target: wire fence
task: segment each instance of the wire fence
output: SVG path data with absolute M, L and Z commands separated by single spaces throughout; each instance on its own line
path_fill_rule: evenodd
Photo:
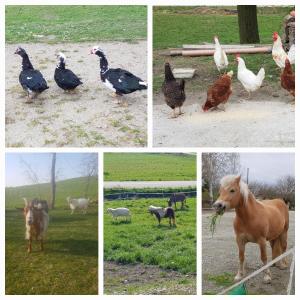
M 223 295 L 227 293 L 231 290 L 235 288 L 264 271 L 280 260 L 287 256 L 292 255 L 293 255 L 292 261 L 290 267 L 290 271 L 288 284 L 287 289 L 287 295 L 290 295 L 292 290 L 292 284 L 294 276 L 295 260 L 295 248 L 293 247 L 271 261 L 259 269 L 255 271 L 241 280 L 227 288 L 221 291 L 218 295 Z
M 172 194 L 177 193 L 176 191 L 171 191 L 173 192 L 124 192 L 120 193 L 106 194 L 104 195 L 104 199 L 109 201 L 116 200 L 131 200 L 143 198 L 147 199 L 148 198 L 169 198 Z M 194 190 L 187 191 L 181 192 L 183 191 L 178 191 L 178 192 L 183 193 L 184 193 L 186 197 L 196 197 L 197 193 L 196 189 Z

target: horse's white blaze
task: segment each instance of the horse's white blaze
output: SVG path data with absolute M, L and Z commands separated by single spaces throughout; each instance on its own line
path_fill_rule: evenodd
M 220 184 L 225 189 L 231 186 L 231 184 L 240 176 L 234 175 L 228 175 L 226 176 L 225 176 L 221 179 Z M 249 194 L 249 190 L 248 185 L 243 181 L 241 179 L 239 183 L 240 191 L 244 199 L 244 201 L 247 201 Z

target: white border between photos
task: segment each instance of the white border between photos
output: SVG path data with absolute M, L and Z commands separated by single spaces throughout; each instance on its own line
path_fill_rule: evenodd
M 3 0 L 0 5 L 0 16 L 1 24 L 0 31 L 2 64 L 4 67 L 5 47 L 5 5 L 11 5 L 15 4 L 22 5 L 26 4 L 39 5 L 78 5 L 82 4 L 87 5 L 148 5 L 148 30 L 148 57 L 147 61 L 148 69 L 147 74 L 149 86 L 148 91 L 148 116 L 147 120 L 148 128 L 148 148 L 20 148 L 5 148 L 5 67 L 1 68 L 0 86 L 1 86 L 0 116 L 2 125 L 0 131 L 0 164 L 1 168 L 0 175 L 1 203 L 0 226 L 0 297 L 14 299 L 38 297 L 44 299 L 53 299 L 54 296 L 58 299 L 71 299 L 83 297 L 93 298 L 104 297 L 104 299 L 120 299 L 124 300 L 141 299 L 170 299 L 174 300 L 189 299 L 198 299 L 202 297 L 206 299 L 219 299 L 228 298 L 232 296 L 201 296 L 202 288 L 202 244 L 201 239 L 202 235 L 201 186 L 201 156 L 203 152 L 230 152 L 253 153 L 295 153 L 295 166 L 300 166 L 300 161 L 298 158 L 300 149 L 299 140 L 296 135 L 296 143 L 295 148 L 193 148 L 186 147 L 174 148 L 165 147 L 159 148 L 153 148 L 152 131 L 152 35 L 152 6 L 167 5 L 222 5 L 253 4 L 253 1 L 219 0 L 206 1 L 200 0 L 112 0 L 108 1 L 103 0 L 77 0 L 61 1 L 57 0 L 31 1 L 17 1 Z M 193 152 L 197 153 L 197 256 L 197 295 L 193 296 L 164 296 L 142 295 L 137 296 L 127 295 L 103 295 L 103 193 L 102 185 L 103 177 L 103 152 Z M 45 296 L 5 296 L 5 200 L 5 170 L 4 166 L 5 158 L 5 152 L 26 152 L 30 153 L 41 152 L 98 152 L 99 176 L 99 212 L 98 229 L 99 259 L 98 276 L 99 282 L 98 287 L 99 295 L 89 296 L 84 295 L 72 296 L 49 295 Z M 295 5 L 296 1 L 270 0 L 261 0 L 258 5 Z M 296 209 L 295 228 L 295 235 L 296 239 L 295 244 L 297 254 L 298 244 L 298 236 L 297 231 L 299 230 L 298 209 Z M 296 183 L 296 200 L 299 190 L 300 179 L 299 179 L 300 173 L 296 167 L 295 171 Z M 288 296 L 280 295 L 274 296 L 251 296 L 252 299 L 257 299 L 263 297 L 264 299 L 285 298 Z M 300 21 L 296 25 L 296 48 L 299 49 L 299 27 Z M 296 116 L 295 127 L 299 128 L 299 112 L 297 100 L 296 101 Z M 297 276 L 300 263 L 296 256 L 296 286 L 299 281 Z M 295 296 L 289 296 L 289 299 L 294 298 L 299 294 L 297 286 Z M 299 83 L 299 79 L 296 75 L 296 91 Z M 299 69 L 299 65 L 297 65 L 297 74 Z M 237 295 L 234 299 L 239 299 Z

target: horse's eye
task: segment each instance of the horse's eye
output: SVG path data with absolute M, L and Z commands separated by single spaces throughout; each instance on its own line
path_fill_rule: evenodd
M 236 190 L 232 189 L 231 188 L 230 193 L 234 193 L 235 191 Z

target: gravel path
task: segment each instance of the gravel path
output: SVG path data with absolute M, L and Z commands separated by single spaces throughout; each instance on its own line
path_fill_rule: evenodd
M 223 215 L 219 225 L 218 223 L 213 239 L 209 230 L 210 217 L 213 212 L 208 212 L 202 214 L 202 288 L 203 294 L 217 293 L 223 290 L 225 286 L 217 285 L 207 277 L 212 276 L 221 275 L 225 273 L 229 273 L 235 276 L 238 268 L 238 250 L 235 240 L 235 236 L 233 228 L 233 219 L 236 212 L 228 212 Z M 286 294 L 286 290 L 289 277 L 289 268 L 285 270 L 280 270 L 275 267 L 271 267 L 272 279 L 272 284 L 262 284 L 263 273 L 250 280 L 247 284 L 248 294 L 268 294 L 272 295 L 281 294 Z M 248 275 L 262 266 L 260 259 L 260 252 L 257 244 L 248 243 L 246 247 L 246 271 Z M 294 212 L 290 211 L 290 225 L 288 241 L 288 248 L 292 248 L 295 243 L 295 216 Z M 268 245 L 268 259 L 271 260 L 271 249 Z M 291 256 L 287 259 L 291 262 Z
M 194 187 L 198 184 L 197 183 L 196 181 L 108 181 L 104 182 L 104 188 L 170 188 L 189 187 Z
M 291 97 L 287 95 L 281 90 L 272 95 L 266 90 L 257 92 L 253 94 L 252 99 L 238 102 L 244 98 L 238 95 L 238 91 L 233 90 L 235 94 L 229 99 L 224 112 L 220 110 L 203 113 L 201 106 L 206 98 L 206 93 L 192 94 L 187 93 L 187 100 L 183 107 L 184 115 L 174 119 L 170 118 L 171 114 L 171 110 L 164 102 L 162 94 L 156 95 L 154 100 L 153 119 L 153 145 L 159 147 L 270 147 L 294 147 L 295 135 L 295 117 L 294 113 L 295 107 L 291 103 Z
M 33 104 L 25 104 L 26 96 L 19 83 L 18 79 L 21 68 L 21 58 L 13 53 L 18 45 L 7 44 L 5 53 L 6 71 L 6 146 L 15 147 L 94 147 L 103 146 L 114 147 L 137 146 L 146 146 L 147 140 L 147 91 L 137 92 L 124 96 L 128 103 L 128 107 L 118 105 L 116 99 L 111 96 L 111 91 L 106 88 L 100 80 L 99 57 L 89 54 L 90 49 L 97 44 L 103 49 L 112 68 L 124 68 L 147 81 L 147 42 L 143 41 L 133 44 L 119 42 L 103 43 L 97 41 L 92 43 L 41 44 L 41 43 L 20 45 L 27 51 L 34 67 L 40 70 L 46 79 L 50 88 L 41 94 Z M 81 78 L 84 84 L 77 89 L 75 94 L 68 94 L 57 86 L 53 78 L 57 62 L 55 55 L 60 51 L 64 52 L 67 58 L 67 68 L 69 68 Z

